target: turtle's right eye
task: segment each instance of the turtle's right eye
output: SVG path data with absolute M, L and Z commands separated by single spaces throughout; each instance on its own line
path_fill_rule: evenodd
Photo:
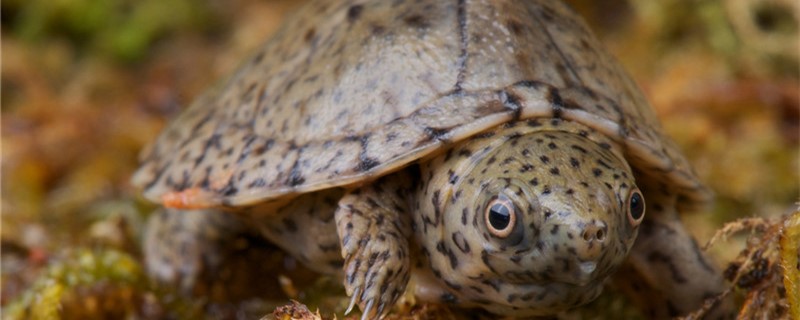
M 516 221 L 513 203 L 507 199 L 501 199 L 498 198 L 491 200 L 486 209 L 486 224 L 490 232 L 495 236 L 501 238 L 506 238 L 513 229 L 513 227 Z
M 519 213 L 513 201 L 507 197 L 501 194 L 490 199 L 485 208 L 484 217 L 485 224 L 490 234 L 494 237 L 508 241 L 507 244 L 515 244 L 522 240 L 523 229 L 518 227 L 519 222 L 518 219 Z

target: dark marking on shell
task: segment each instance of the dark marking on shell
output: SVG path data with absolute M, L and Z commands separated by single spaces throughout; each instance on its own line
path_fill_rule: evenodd
M 558 90 L 553 87 L 548 87 L 548 100 L 551 102 L 552 114 L 554 118 L 561 118 L 563 111 L 563 101 Z
M 521 103 L 521 98 L 513 93 L 503 89 L 500 93 L 503 105 L 509 110 L 511 111 L 512 115 L 512 121 L 516 121 L 520 119 L 522 110 Z
M 347 14 L 347 21 L 351 23 L 359 19 L 362 14 L 364 8 L 363 5 L 353 5 L 348 9 Z
M 428 28 L 430 25 L 427 20 L 423 16 L 416 14 L 403 18 L 403 22 L 409 26 L 420 29 Z
M 426 127 L 424 130 L 426 135 L 428 136 L 428 140 L 422 142 L 425 142 L 433 140 L 446 141 L 446 137 L 447 133 L 451 130 L 448 128 L 438 128 Z
M 305 181 L 305 179 L 300 171 L 300 158 L 298 153 L 298 158 L 293 164 L 288 177 L 286 184 L 292 187 L 297 187 L 295 186 L 302 185 Z
M 359 156 L 359 162 L 354 169 L 359 172 L 364 172 L 368 171 L 381 164 L 378 160 L 367 156 L 367 151 L 370 135 L 368 134 L 358 137 L 348 137 L 348 138 L 359 141 L 361 149 Z

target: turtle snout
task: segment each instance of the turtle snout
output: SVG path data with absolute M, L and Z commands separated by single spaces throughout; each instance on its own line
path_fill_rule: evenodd
M 569 246 L 567 251 L 563 253 L 563 276 L 562 280 L 566 282 L 581 285 L 585 285 L 596 279 L 602 272 L 604 263 L 604 257 L 609 251 L 608 245 L 612 242 L 609 238 L 609 227 L 604 221 L 593 220 L 582 223 L 571 224 L 567 229 L 569 234 L 576 235 L 568 240 Z
M 578 226 L 579 232 L 575 232 L 581 235 L 576 244 L 577 248 L 576 253 L 578 260 L 585 261 L 594 261 L 600 258 L 605 249 L 604 243 L 608 236 L 608 227 L 606 223 L 598 220 L 593 220 L 581 226 Z
M 582 233 L 582 237 L 586 243 L 591 244 L 595 242 L 600 243 L 604 241 L 606 236 L 606 228 L 605 223 L 599 223 L 595 222 L 585 227 Z

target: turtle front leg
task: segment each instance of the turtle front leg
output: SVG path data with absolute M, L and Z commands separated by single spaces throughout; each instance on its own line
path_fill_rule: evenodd
M 335 217 L 341 244 L 345 275 L 344 284 L 351 301 L 346 313 L 349 313 L 355 304 L 359 305 L 363 313 L 362 319 L 381 317 L 392 307 L 398 298 L 405 290 L 410 274 L 409 238 L 412 234 L 408 209 L 409 183 L 400 173 L 351 192 L 341 199 Z
M 645 308 L 645 316 L 652 319 L 664 319 L 686 314 L 700 308 L 705 300 L 716 296 L 724 290 L 724 281 L 720 272 L 705 255 L 681 222 L 676 207 L 676 196 L 664 188 L 648 188 L 644 186 L 643 190 L 646 198 L 647 216 L 640 227 L 638 238 L 630 253 L 627 263 L 621 269 L 615 282 L 631 293 L 632 300 Z M 712 308 L 704 319 L 723 319 L 732 317 L 732 304 L 725 299 Z

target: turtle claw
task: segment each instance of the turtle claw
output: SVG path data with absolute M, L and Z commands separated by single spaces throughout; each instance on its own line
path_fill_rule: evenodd
M 358 300 L 359 295 L 360 291 L 361 288 L 356 288 L 351 298 L 348 306 L 344 313 L 344 315 L 348 315 L 351 311 L 352 313 L 353 308 Z
M 363 311 L 362 315 L 361 320 L 367 320 L 372 316 L 371 313 L 373 305 L 375 300 L 373 299 L 371 299 L 366 305 L 365 309 Z
M 392 258 L 398 254 L 387 251 L 388 244 L 382 244 L 378 241 L 369 245 L 357 248 L 356 252 L 351 257 L 345 261 L 345 286 L 351 298 L 345 314 L 349 314 L 355 305 L 359 305 L 362 312 L 362 319 L 372 319 L 381 318 L 388 311 L 386 306 L 391 306 L 404 291 L 409 278 L 408 265 L 408 256 L 405 256 L 405 263 L 400 258 Z M 377 254 L 372 251 L 377 248 L 380 252 L 386 252 L 386 254 Z
M 345 275 L 344 283 L 347 293 L 352 297 L 346 312 L 347 315 L 357 303 L 362 311 L 363 319 L 381 318 L 405 290 L 410 276 L 410 261 L 408 238 L 410 231 L 407 215 L 387 208 L 395 208 L 395 205 L 378 205 L 387 199 L 366 190 L 364 192 L 345 196 L 339 203 L 339 208 L 335 215 L 338 233 L 340 238 Z M 395 221 L 398 223 L 389 223 L 385 221 Z

